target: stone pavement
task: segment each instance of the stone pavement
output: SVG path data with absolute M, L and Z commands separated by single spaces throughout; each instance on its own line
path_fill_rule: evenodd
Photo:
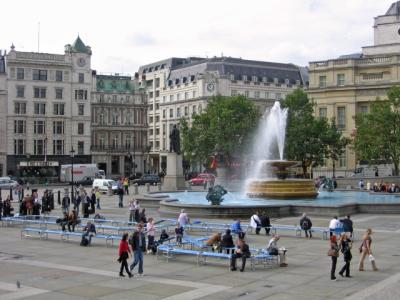
M 51 236 L 48 240 L 30 239 L 20 239 L 20 229 L 16 227 L 0 227 L 0 299 L 142 299 L 293 299 L 383 299 L 400 299 L 400 256 L 399 249 L 400 225 L 398 215 L 357 215 L 353 217 L 356 228 L 356 240 L 354 244 L 351 271 L 353 278 L 339 278 L 336 282 L 330 281 L 330 258 L 326 255 L 329 244 L 316 234 L 314 239 L 296 238 L 293 233 L 282 233 L 279 245 L 288 248 L 288 268 L 270 267 L 264 268 L 259 265 L 253 273 L 248 265 L 244 273 L 229 271 L 227 265 L 210 264 L 197 266 L 193 257 L 180 257 L 175 261 L 166 262 L 163 258 L 150 255 L 145 256 L 144 277 L 135 276 L 131 279 L 118 277 L 117 246 L 106 248 L 104 240 L 94 241 L 93 246 L 88 248 L 80 247 L 78 239 L 68 242 L 61 242 L 59 237 Z M 374 273 L 367 261 L 365 272 L 356 271 L 359 257 L 357 249 L 363 232 L 368 226 L 374 229 L 372 248 L 380 270 Z M 120 219 L 128 218 L 127 208 L 119 209 L 117 205 L 117 197 L 103 196 L 101 214 L 111 218 Z M 247 240 L 251 247 L 257 248 L 265 247 L 269 239 L 264 235 L 247 234 Z M 287 224 L 292 225 L 298 223 L 298 218 L 273 219 L 273 224 Z M 329 219 L 312 217 L 314 226 L 327 226 Z M 147 215 L 159 218 L 156 208 L 147 208 Z M 344 264 L 341 256 L 338 261 L 338 269 Z M 58 207 L 52 214 L 60 215 Z M 230 222 L 230 220 L 212 220 L 218 222 Z M 21 288 L 17 288 L 16 281 L 21 282 Z

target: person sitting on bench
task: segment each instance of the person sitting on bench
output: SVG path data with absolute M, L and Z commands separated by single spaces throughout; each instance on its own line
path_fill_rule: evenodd
M 85 226 L 83 230 L 84 232 L 82 236 L 82 238 L 87 238 L 88 240 L 88 247 L 91 243 L 91 241 L 92 237 L 96 235 L 96 229 L 94 224 L 89 221 L 88 221 L 86 226 Z
M 66 231 L 66 226 L 68 225 L 69 221 L 69 217 L 67 212 L 64 212 L 62 220 L 61 218 L 59 223 L 62 228 L 62 231 Z
M 245 268 L 246 260 L 246 259 L 250 257 L 251 255 L 249 247 L 243 239 L 239 239 L 238 242 L 238 248 L 235 252 L 231 257 L 231 264 L 230 262 L 231 271 L 235 271 L 237 270 L 236 265 L 236 259 L 238 258 L 242 258 L 242 266 L 240 270 L 240 272 L 243 272 Z
M 232 255 L 234 253 L 234 249 L 229 249 L 234 247 L 234 244 L 230 229 L 227 229 L 225 233 L 222 237 L 221 244 L 220 252 L 222 252 L 222 249 L 226 249 L 226 253 L 229 254 L 230 250 Z
M 161 244 L 166 241 L 169 237 L 169 236 L 165 229 L 162 229 L 159 240 L 158 241 L 159 244 Z
M 267 250 L 270 255 L 279 255 L 280 265 L 282 267 L 287 267 L 285 254 L 286 253 L 286 249 L 284 248 L 279 249 L 278 246 L 278 242 L 280 238 L 280 236 L 278 235 L 274 235 L 268 244 Z
M 210 246 L 213 253 L 214 251 L 215 250 L 220 250 L 221 248 L 221 233 L 216 233 L 210 237 L 206 242 L 206 244 L 209 248 Z
M 245 233 L 242 228 L 240 219 L 237 219 L 231 226 L 231 232 L 238 235 L 239 239 L 244 239 Z
M 75 229 L 75 226 L 79 223 L 78 216 L 76 210 L 72 210 L 69 216 L 68 221 L 68 231 L 71 232 L 71 227 L 72 225 L 72 230 L 74 233 Z

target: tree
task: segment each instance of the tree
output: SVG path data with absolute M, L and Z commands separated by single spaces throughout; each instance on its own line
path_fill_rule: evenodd
M 223 154 L 228 166 L 232 163 L 232 160 L 235 155 L 240 155 L 250 142 L 253 132 L 257 125 L 261 115 L 252 101 L 243 96 L 228 97 L 216 96 L 209 103 L 203 114 L 195 115 L 191 126 L 186 122 L 182 120 L 182 144 L 183 150 L 190 158 L 193 162 L 194 156 L 198 157 L 203 162 L 211 155 L 217 151 Z
M 364 114 L 357 114 L 355 118 L 356 129 L 354 135 L 353 146 L 358 158 L 362 160 L 375 161 L 383 159 L 394 163 L 394 175 L 399 176 L 400 150 L 400 86 L 394 86 L 387 93 L 387 100 L 382 101 L 378 99 L 372 104 L 370 113 Z
M 335 168 L 336 162 L 339 158 L 345 151 L 347 145 L 351 144 L 351 138 L 343 137 L 341 132 L 337 130 L 335 119 L 332 119 L 329 125 L 325 134 L 324 141 L 327 146 L 326 151 L 326 158 L 330 159 L 332 160 L 333 174 L 333 179 L 335 176 Z
M 286 134 L 285 152 L 287 159 L 292 160 L 301 161 L 303 172 L 303 176 L 306 177 L 307 169 L 310 166 L 321 164 L 326 156 L 328 146 L 326 142 L 326 137 L 329 126 L 327 120 L 323 118 L 315 118 L 313 114 L 313 103 L 309 101 L 307 94 L 303 91 L 299 89 L 288 95 L 282 103 L 282 106 L 289 108 L 288 115 Z

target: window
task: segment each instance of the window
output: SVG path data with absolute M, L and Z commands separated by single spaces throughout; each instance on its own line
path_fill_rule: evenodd
M 78 77 L 79 76 L 79 78 L 78 78 L 79 80 L 78 79 L 79 82 L 80 83 L 84 83 L 84 73 L 79 73 Z
M 322 118 L 327 118 L 327 108 L 325 107 L 320 107 L 319 110 L 319 117 Z
M 46 98 L 46 88 L 42 88 L 36 87 L 34 89 L 34 98 Z
M 55 89 L 56 99 L 62 99 L 63 97 L 63 89 L 61 88 L 57 88 Z
M 157 135 L 161 134 L 160 133 L 160 129 L 158 128 L 156 128 L 155 133 Z
M 26 114 L 26 103 L 22 102 L 15 102 L 14 105 L 14 113 L 17 114 Z
M 25 134 L 26 132 L 26 122 L 23 120 L 14 120 L 14 133 L 17 134 Z
M 178 119 L 181 115 L 180 114 L 180 109 L 179 106 L 176 110 L 176 116 Z
M 62 121 L 54 121 L 53 124 L 53 134 L 64 134 L 64 122 Z
M 174 113 L 173 115 L 173 109 L 170 109 L 169 112 L 169 117 L 172 118 L 173 118 Z
M 105 140 L 102 136 L 100 139 L 99 137 L 99 143 L 100 149 L 104 149 L 105 147 Z
M 19 80 L 23 80 L 24 78 L 24 68 L 17 68 L 17 79 Z
M 244 93 L 245 97 L 247 97 L 248 99 L 249 95 L 249 91 L 245 91 Z
M 149 92 L 149 97 L 150 99 L 153 98 L 153 92 Z
M 255 99 L 256 98 L 260 98 L 260 92 L 259 91 L 255 91 L 254 94 Z
M 235 75 L 234 74 L 230 74 L 230 80 L 234 81 L 235 79 Z
M 166 96 L 163 96 L 162 98 L 162 102 L 165 103 L 166 101 Z
M 115 111 L 112 115 L 112 125 L 117 125 L 118 123 L 118 115 Z
M 369 113 L 368 112 L 368 106 L 366 105 L 361 105 L 360 108 L 360 113 L 365 114 Z
M 265 98 L 268 99 L 269 99 L 270 96 L 268 91 L 266 91 L 265 94 Z
M 281 93 L 276 93 L 275 97 L 276 95 L 276 100 L 280 100 L 281 98 Z
M 45 115 L 46 113 L 46 104 L 44 103 L 34 103 L 34 114 L 39 115 Z
M 248 80 L 247 75 L 242 75 L 242 79 L 243 81 L 247 81 Z
M 158 110 L 160 106 L 161 105 L 157 102 L 156 104 L 155 102 L 155 109 Z
M 78 100 L 87 100 L 87 90 L 75 90 L 75 99 Z
M 34 134 L 45 134 L 45 121 L 34 121 Z
M 53 154 L 56 155 L 64 155 L 64 140 L 53 140 Z
M 149 129 L 149 135 L 153 135 L 153 129 Z
M 21 139 L 15 139 L 14 142 L 14 154 L 19 155 L 21 155 L 25 154 L 25 140 Z
M 345 84 L 345 75 L 343 74 L 337 74 L 337 85 L 340 86 L 344 86 Z
M 184 99 L 187 100 L 188 98 L 188 94 L 190 93 L 186 92 L 184 94 Z
M 155 117 L 155 121 L 157 124 L 160 120 L 160 117 L 158 116 Z
M 84 123 L 78 123 L 78 133 L 79 135 L 83 135 L 84 133 Z
M 56 70 L 56 81 L 60 82 L 63 81 L 63 71 L 59 70 Z
M 195 115 L 196 115 L 196 108 L 195 104 L 192 108 L 192 114 Z
M 237 96 L 237 90 L 231 90 L 231 96 Z
M 319 87 L 322 88 L 326 87 L 326 76 L 319 76 Z
M 160 96 L 160 92 L 158 89 L 155 93 L 155 97 L 158 98 Z
M 337 124 L 338 129 L 342 130 L 346 128 L 346 124 L 345 107 L 338 107 L 337 110 L 337 120 L 338 126 Z
M 83 155 L 84 153 L 84 142 L 82 141 L 78 141 L 78 150 L 77 148 L 78 155 Z M 104 143 L 104 140 L 103 141 Z
M 47 81 L 47 70 L 45 70 L 33 69 L 32 72 L 33 72 L 32 75 L 32 79 L 34 80 Z
M 63 103 L 55 103 L 53 106 L 53 114 L 56 115 L 64 115 L 64 108 L 65 104 Z
M 99 117 L 99 123 L 102 125 L 106 124 L 105 123 L 105 117 L 103 113 L 101 113 Z
M 198 111 L 201 115 L 202 111 L 202 107 L 201 103 L 198 107 Z
M 82 104 L 78 104 L 78 114 L 79 116 L 83 116 L 84 114 L 84 106 L 86 105 Z
M 153 117 L 151 115 L 149 118 L 149 123 L 153 123 Z
M 347 153 L 346 148 L 342 155 L 339 156 L 339 167 L 343 168 L 347 167 L 347 155 L 346 151 Z
M 170 102 L 174 101 L 174 95 L 170 95 Z
M 254 82 L 258 82 L 258 77 L 256 76 L 252 76 L 252 81 Z
M 192 91 L 192 98 L 196 98 L 196 91 Z
M 41 139 L 37 140 L 34 140 L 34 155 L 43 155 L 45 151 L 44 152 L 45 148 L 45 141 Z
M 188 117 L 189 111 L 188 107 L 184 107 L 184 114 L 186 117 L 187 115 Z
M 24 86 L 17 86 L 16 89 L 16 93 L 18 98 L 24 98 L 24 88 L 25 90 Z
M 166 109 L 163 109 L 162 116 L 165 120 L 166 117 Z
M 177 101 L 181 100 L 180 99 L 180 94 L 178 92 L 177 97 Z

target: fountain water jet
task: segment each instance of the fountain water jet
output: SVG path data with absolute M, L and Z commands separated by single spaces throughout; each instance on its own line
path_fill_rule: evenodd
M 286 130 L 287 108 L 281 109 L 280 104 L 277 100 L 271 110 L 266 112 L 260 124 L 254 145 L 254 156 L 257 161 L 253 173 L 246 182 L 246 194 L 251 197 L 278 198 L 288 199 L 295 198 L 315 198 L 318 194 L 312 180 L 296 179 L 286 179 L 288 175 L 288 168 L 293 167 L 299 163 L 295 161 L 287 161 L 283 159 Z

